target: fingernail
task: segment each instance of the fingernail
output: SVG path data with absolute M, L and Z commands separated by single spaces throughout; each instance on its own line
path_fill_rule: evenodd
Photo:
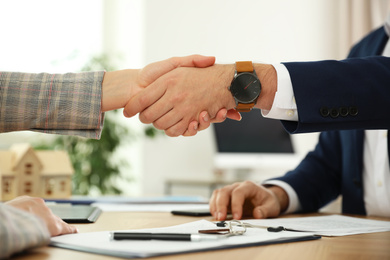
M 129 116 L 125 110 L 123 110 L 123 112 L 124 116 L 128 118 Z
M 194 126 L 194 130 L 197 130 L 198 128 L 198 124 L 195 124 Z
M 222 213 L 220 212 L 218 212 L 217 216 L 217 220 L 222 220 Z
M 207 112 L 203 117 L 203 120 L 206 122 L 210 121 L 209 120 L 209 116 Z
M 237 220 L 238 218 L 239 220 L 239 217 L 237 213 L 234 213 L 233 215 L 233 219 Z
M 223 119 L 226 119 L 227 115 L 227 111 L 223 116 Z

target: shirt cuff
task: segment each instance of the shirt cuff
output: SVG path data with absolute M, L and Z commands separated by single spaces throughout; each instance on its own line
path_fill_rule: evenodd
M 277 73 L 277 90 L 271 110 L 262 110 L 263 117 L 282 120 L 294 121 L 298 121 L 298 114 L 297 107 L 295 101 L 291 79 L 288 71 L 286 67 L 282 64 L 273 64 L 274 67 Z
M 269 180 L 262 183 L 264 185 L 272 185 L 280 187 L 283 189 L 284 189 L 288 196 L 289 200 L 289 204 L 285 212 L 282 213 L 284 214 L 293 213 L 299 211 L 300 211 L 301 207 L 298 197 L 295 191 L 288 183 L 278 180 Z

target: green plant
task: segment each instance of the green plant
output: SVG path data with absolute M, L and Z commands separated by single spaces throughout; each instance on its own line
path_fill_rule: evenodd
M 105 114 L 104 127 L 100 140 L 87 139 L 73 136 L 59 136 L 55 138 L 53 142 L 46 144 L 39 144 L 33 145 L 35 149 L 57 149 L 66 150 L 69 155 L 75 171 L 73 178 L 73 183 L 72 194 L 88 195 L 91 189 L 96 189 L 102 194 L 119 194 L 123 192 L 117 188 L 115 183 L 120 180 L 131 181 L 129 178 L 126 179 L 120 174 L 121 166 L 129 166 L 125 160 L 113 160 L 115 153 L 121 142 L 129 142 L 131 138 L 135 137 L 128 128 L 120 124 L 115 118 L 116 111 L 110 111 Z M 108 56 L 103 54 L 93 57 L 83 66 L 82 71 L 108 70 L 107 71 L 115 70 L 115 66 L 112 65 Z
M 102 194 L 119 194 L 123 192 L 116 187 L 115 182 L 121 180 L 130 181 L 130 179 L 125 179 L 121 176 L 120 171 L 121 166 L 125 166 L 129 164 L 124 160 L 117 161 L 112 159 L 116 150 L 119 146 L 121 142 L 130 139 L 131 134 L 129 129 L 115 122 L 107 113 L 104 124 L 104 128 L 100 140 L 88 139 L 71 136 L 62 136 L 56 137 L 52 143 L 35 146 L 35 149 L 58 149 L 67 151 L 75 171 L 73 178 L 72 194 L 87 195 L 93 187 L 98 190 Z

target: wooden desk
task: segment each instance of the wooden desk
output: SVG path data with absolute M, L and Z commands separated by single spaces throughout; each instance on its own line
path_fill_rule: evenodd
M 380 233 L 376 233 L 338 237 L 324 237 L 318 240 L 262 246 L 194 253 L 148 258 L 157 260 L 174 259 L 198 260 L 213 259 L 229 260 L 232 259 L 257 259 L 261 260 L 268 259 L 329 259 L 333 260 L 344 259 L 348 260 L 353 259 L 367 259 L 372 260 L 376 259 L 381 260 L 390 259 L 390 232 L 384 232 Z M 118 213 L 110 212 L 104 212 L 95 224 L 80 224 L 76 225 L 80 232 L 87 232 L 111 230 L 124 229 L 130 229 L 162 227 L 185 223 L 200 219 L 195 217 L 174 216 L 169 213 L 154 213 L 122 212 Z M 105 256 L 51 247 L 43 247 L 28 251 L 26 254 L 15 256 L 11 259 L 24 260 L 82 260 L 95 260 L 120 259 L 113 257 Z M 370 218 L 381 220 L 390 220 L 389 218 Z M 288 217 L 307 216 L 309 215 L 291 215 Z M 212 220 L 212 217 L 206 219 Z

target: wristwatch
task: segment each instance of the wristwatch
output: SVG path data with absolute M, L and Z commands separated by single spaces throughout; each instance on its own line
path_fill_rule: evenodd
M 241 61 L 236 63 L 236 68 L 234 77 L 229 88 L 235 100 L 236 104 L 236 111 L 241 112 L 247 112 L 251 111 L 255 104 L 260 94 L 261 90 L 261 84 L 254 69 L 251 61 Z

